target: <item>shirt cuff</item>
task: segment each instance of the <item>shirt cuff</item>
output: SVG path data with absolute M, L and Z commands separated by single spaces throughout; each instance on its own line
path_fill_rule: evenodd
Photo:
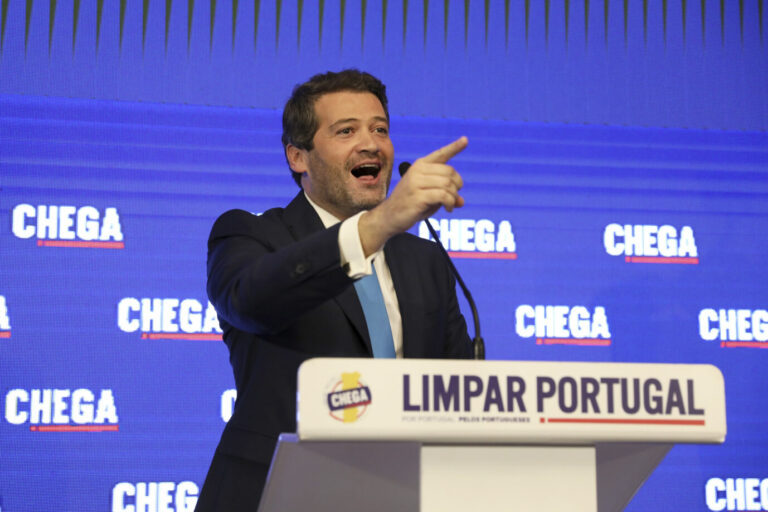
M 367 257 L 365 257 L 359 233 L 358 224 L 360 216 L 366 212 L 361 212 L 342 222 L 339 231 L 338 241 L 339 245 L 342 268 L 346 270 L 348 276 L 354 279 L 358 279 L 373 273 L 372 266 L 373 259 L 381 252 L 381 248 Z

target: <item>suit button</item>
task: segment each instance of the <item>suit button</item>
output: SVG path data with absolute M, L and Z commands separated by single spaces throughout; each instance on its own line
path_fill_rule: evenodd
M 302 262 L 296 264 L 293 274 L 296 276 L 300 276 L 304 274 L 309 268 L 309 264 Z

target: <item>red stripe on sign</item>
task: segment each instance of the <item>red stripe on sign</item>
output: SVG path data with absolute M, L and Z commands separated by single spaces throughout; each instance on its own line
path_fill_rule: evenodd
M 200 333 L 143 333 L 141 337 L 142 339 L 163 340 L 182 340 L 205 341 L 222 341 L 222 334 Z
M 539 345 L 546 345 L 561 344 L 568 345 L 591 346 L 611 346 L 611 339 L 586 339 L 564 338 L 537 338 L 536 343 Z
M 88 248 L 111 249 L 124 249 L 125 245 L 124 242 L 110 242 L 88 241 L 76 241 L 54 240 L 38 240 L 36 245 L 43 247 L 53 247 L 76 248 Z
M 479 252 L 449 251 L 447 252 L 451 258 L 464 259 L 500 259 L 517 260 L 517 253 L 499 253 L 489 252 L 487 253 Z
M 705 420 L 684 420 L 662 419 L 598 419 L 576 418 L 547 418 L 548 423 L 577 423 L 600 424 L 631 424 L 654 425 L 680 425 L 701 426 L 705 426 Z
M 112 431 L 116 432 L 120 430 L 118 425 L 34 425 L 30 427 L 30 431 L 37 432 L 97 432 Z
M 699 258 L 695 257 L 655 257 L 633 256 L 625 256 L 625 262 L 632 263 L 645 263 L 668 264 L 699 264 Z
M 768 348 L 768 342 L 753 342 L 731 341 L 721 341 L 721 347 L 730 348 L 746 347 L 747 348 Z
M 3 331 L 1 332 L 0 333 L 0 338 L 11 338 L 11 331 Z

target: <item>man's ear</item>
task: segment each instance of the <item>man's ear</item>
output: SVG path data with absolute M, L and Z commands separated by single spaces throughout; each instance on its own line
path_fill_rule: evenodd
M 308 152 L 295 146 L 288 144 L 285 149 L 286 157 L 290 167 L 294 172 L 301 173 L 306 173 L 308 170 Z

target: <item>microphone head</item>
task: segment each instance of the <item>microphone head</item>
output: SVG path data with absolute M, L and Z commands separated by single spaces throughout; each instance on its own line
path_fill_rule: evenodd
M 407 171 L 410 167 L 412 163 L 405 161 L 404 161 L 400 163 L 398 168 L 400 176 L 402 177 Z

